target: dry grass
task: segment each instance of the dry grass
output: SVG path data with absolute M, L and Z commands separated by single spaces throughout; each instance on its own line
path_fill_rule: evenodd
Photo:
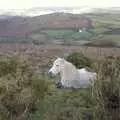
M 47 85 L 44 78 L 42 76 L 40 77 L 35 73 L 33 68 L 31 66 L 28 61 L 23 61 L 25 60 L 18 58 L 20 57 L 3 57 L 1 58 L 0 59 L 0 120 L 25 120 L 28 115 L 33 109 L 38 100 L 42 99 L 44 96 L 46 90 L 47 92 Z
M 100 63 L 98 65 L 98 70 L 97 68 L 98 73 L 97 80 L 94 85 L 92 89 L 93 98 L 94 104 L 95 102 L 94 111 L 94 119 L 97 120 L 119 120 L 120 118 L 120 114 L 119 116 L 120 110 L 120 65 L 119 60 L 120 62 L 120 57 L 119 57 L 107 58 Z

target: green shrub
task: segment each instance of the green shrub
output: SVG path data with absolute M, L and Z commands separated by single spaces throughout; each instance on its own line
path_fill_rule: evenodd
M 0 120 L 23 120 L 27 118 L 29 113 L 35 108 L 35 104 L 44 97 L 45 93 L 47 90 L 47 84 L 45 80 L 46 79 L 41 76 L 37 76 L 39 75 L 35 73 L 34 70 L 28 62 L 28 61 L 15 57 L 4 57 L 0 59 Z M 39 96 L 38 94 L 39 92 Z
M 97 79 L 93 87 L 93 100 L 95 104 L 94 109 L 94 120 L 119 120 L 120 118 L 119 111 L 120 113 L 120 62 L 119 64 L 120 58 L 109 57 L 102 61 L 103 62 L 98 65 L 98 74 Z
M 66 60 L 74 64 L 77 68 L 90 67 L 91 67 L 91 62 L 89 58 L 85 57 L 82 53 L 74 52 L 70 54 L 69 54 L 66 59 L 68 59 Z

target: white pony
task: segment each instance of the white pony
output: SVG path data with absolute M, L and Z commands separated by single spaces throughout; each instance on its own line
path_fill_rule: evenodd
M 91 80 L 94 79 L 94 77 L 95 79 L 97 74 L 95 73 L 89 72 L 84 68 L 80 69 L 76 69 L 76 68 L 73 64 L 69 62 L 64 59 L 60 58 L 57 58 L 54 62 L 52 67 L 49 71 L 49 73 L 53 74 L 54 75 L 58 75 L 56 74 L 60 73 L 61 79 L 61 85 L 65 88 L 84 88 L 88 87 L 91 83 L 90 79 Z

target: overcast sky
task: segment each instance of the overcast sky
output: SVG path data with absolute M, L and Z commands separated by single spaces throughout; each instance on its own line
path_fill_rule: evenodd
M 97 7 L 120 7 L 120 0 L 0 0 L 0 9 L 26 9 L 36 7 L 52 6 L 64 6 L 62 7 L 66 6 L 64 7 L 77 6 L 82 6 Z

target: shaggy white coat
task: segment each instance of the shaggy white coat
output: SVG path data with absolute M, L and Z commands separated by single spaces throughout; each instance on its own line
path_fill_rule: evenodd
M 61 79 L 61 83 L 63 87 L 68 88 L 84 88 L 88 87 L 91 83 L 92 82 L 91 80 L 95 79 L 96 75 L 96 73 L 89 72 L 84 68 L 80 69 L 76 69 L 76 67 L 71 63 L 61 58 L 57 58 L 54 62 L 52 68 L 48 71 L 51 73 L 55 75 L 59 73 L 60 73 Z

